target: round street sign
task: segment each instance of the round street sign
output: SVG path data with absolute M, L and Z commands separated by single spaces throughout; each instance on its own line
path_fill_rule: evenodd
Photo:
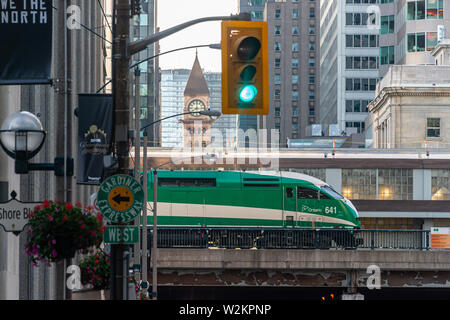
M 112 222 L 117 223 L 125 223 L 134 220 L 140 213 L 142 209 L 144 201 L 144 192 L 140 183 L 132 176 L 121 174 L 108 177 L 101 185 L 97 197 L 97 204 L 101 214 Z

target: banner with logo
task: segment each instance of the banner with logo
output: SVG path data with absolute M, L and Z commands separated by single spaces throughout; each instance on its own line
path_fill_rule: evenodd
M 0 0 L 0 41 L 1 45 L 0 56 L 0 85 L 11 84 L 49 84 L 51 80 L 52 38 L 53 12 L 52 0 Z
M 78 136 L 78 159 L 77 184 L 90 184 L 97 185 L 101 184 L 104 169 L 103 160 L 104 155 L 109 154 L 112 141 L 113 119 L 113 99 L 111 94 L 79 94 L 78 119 L 79 119 Z

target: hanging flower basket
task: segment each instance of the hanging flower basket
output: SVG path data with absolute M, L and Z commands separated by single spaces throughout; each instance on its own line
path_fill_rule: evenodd
M 46 200 L 42 205 L 36 206 L 30 215 L 27 242 L 25 245 L 26 252 L 31 258 L 35 265 L 39 261 L 58 262 L 68 258 L 73 258 L 77 250 L 87 253 L 89 247 L 95 246 L 99 246 L 102 241 L 103 235 L 105 228 L 102 220 L 102 216 L 94 213 L 93 207 L 82 208 L 82 205 L 78 203 L 74 206 L 70 203 L 55 202 Z
M 97 251 L 94 255 L 90 255 L 86 257 L 79 262 L 79 265 L 81 273 L 81 282 L 84 286 L 88 285 L 92 285 L 93 289 L 97 290 L 101 290 L 108 289 L 110 284 L 110 256 L 102 251 Z

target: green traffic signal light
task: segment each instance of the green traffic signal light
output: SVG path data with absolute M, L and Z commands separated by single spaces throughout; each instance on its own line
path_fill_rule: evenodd
M 251 102 L 256 98 L 257 94 L 257 88 L 253 85 L 245 85 L 241 90 L 239 94 L 239 98 L 241 102 L 247 103 Z

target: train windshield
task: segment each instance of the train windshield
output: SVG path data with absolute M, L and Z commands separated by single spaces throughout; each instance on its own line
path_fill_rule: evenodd
M 343 199 L 344 197 L 329 186 L 324 186 L 320 189 L 326 192 L 331 196 L 336 199 Z

